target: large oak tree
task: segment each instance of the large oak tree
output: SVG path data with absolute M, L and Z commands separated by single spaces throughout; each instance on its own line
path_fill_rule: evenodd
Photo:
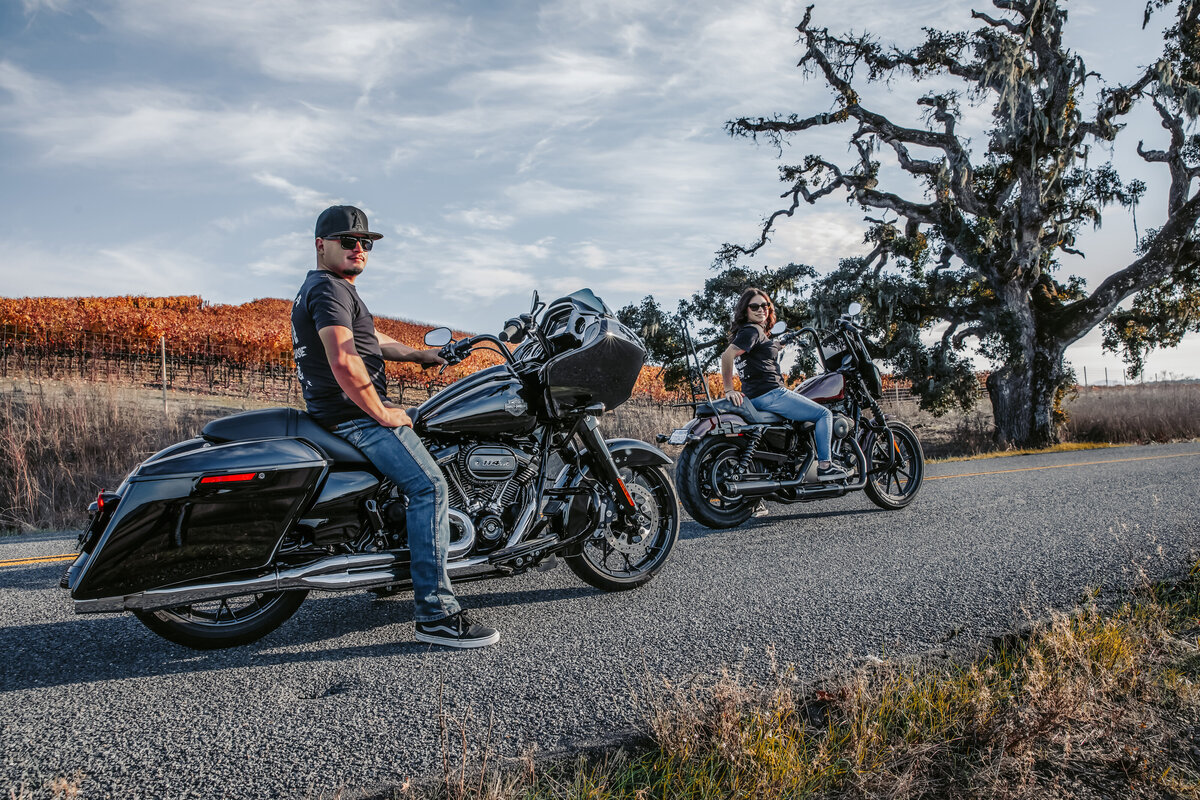
M 995 364 L 987 382 L 1000 442 L 1032 447 L 1056 442 L 1055 404 L 1073 377 L 1063 352 L 1088 332 L 1103 323 L 1108 346 L 1123 348 L 1134 371 L 1149 347 L 1174 345 L 1186 331 L 1200 330 L 1200 267 L 1197 226 L 1200 215 L 1200 138 L 1191 129 L 1200 109 L 1197 66 L 1200 43 L 1200 0 L 1150 0 L 1140 23 L 1168 6 L 1176 15 L 1166 34 L 1164 51 L 1125 84 L 1103 83 L 1062 40 L 1068 13 L 1057 0 L 990 0 L 997 11 L 971 13 L 982 25 L 971 34 L 925 29 L 925 41 L 910 49 L 882 45 L 871 35 L 836 35 L 813 25 L 810 5 L 798 29 L 805 52 L 798 66 L 825 81 L 833 95 L 832 109 L 821 113 L 738 119 L 728 123 L 728 132 L 781 145 L 785 139 L 822 126 L 845 126 L 852 156 L 846 164 L 819 154 L 780 169 L 789 203 L 766 218 L 756 244 L 723 246 L 717 265 L 736 270 L 738 261 L 764 247 L 776 226 L 801 206 L 840 194 L 867 211 L 869 255 L 847 260 L 812 287 L 811 303 L 822 314 L 837 313 L 852 296 L 867 301 L 883 355 L 911 380 L 927 408 L 939 409 L 967 396 L 973 369 L 966 347 L 974 347 Z M 1111 163 L 1100 163 L 1105 150 L 1120 138 L 1129 114 L 1140 105 L 1152 107 L 1165 132 L 1161 142 L 1137 142 L 1136 153 L 1165 172 L 1166 215 L 1148 230 L 1120 267 L 1094 286 L 1060 275 L 1060 259 L 1079 256 L 1076 239 L 1084 225 L 1099 225 L 1105 207 L 1136 205 L 1148 189 L 1142 180 L 1123 181 Z M 855 86 L 908 78 L 934 87 L 918 100 L 913 122 L 898 122 L 869 106 Z M 960 130 L 963 103 L 990 108 L 990 126 L 977 153 Z M 944 334 L 933 344 L 922 344 L 922 336 L 944 325 Z M 1118 26 L 1125 11 L 1108 11 Z

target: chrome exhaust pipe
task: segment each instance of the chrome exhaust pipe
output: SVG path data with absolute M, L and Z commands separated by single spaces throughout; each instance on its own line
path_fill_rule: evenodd
M 333 556 L 310 564 L 283 570 L 276 569 L 256 577 L 237 581 L 206 583 L 152 590 L 120 597 L 75 601 L 75 613 L 132 610 L 150 610 L 172 607 L 242 595 L 293 589 L 315 589 L 329 591 L 340 591 L 363 588 L 395 582 L 396 576 L 391 567 L 396 560 L 393 552 Z
M 475 528 L 470 518 L 458 509 L 450 508 L 448 513 L 452 521 L 456 521 L 462 526 L 464 533 L 459 539 L 450 542 L 447 552 L 447 560 L 451 560 L 460 555 L 469 551 L 474 545 L 476 534 Z
M 866 472 L 860 472 L 855 481 L 846 484 L 832 483 L 815 484 L 806 482 L 804 478 L 781 481 L 760 480 L 727 482 L 724 487 L 729 497 L 757 497 L 788 489 L 799 489 L 802 495 L 823 495 L 860 490 L 865 487 L 867 480 Z M 850 443 L 856 452 L 859 464 L 866 466 L 866 458 L 856 441 L 850 439 Z

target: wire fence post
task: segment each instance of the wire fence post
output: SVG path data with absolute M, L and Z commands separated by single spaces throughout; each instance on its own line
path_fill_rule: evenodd
M 167 371 L 166 356 L 165 335 L 161 335 L 160 340 L 161 364 L 162 394 L 164 417 L 168 416 L 167 383 Z

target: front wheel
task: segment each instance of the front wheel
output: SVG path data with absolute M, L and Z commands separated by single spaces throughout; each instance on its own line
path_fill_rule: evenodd
M 915 497 L 923 481 L 924 473 L 924 456 L 922 447 L 914 431 L 902 422 L 888 420 L 887 425 L 894 437 L 889 437 L 881 431 L 869 431 L 863 449 L 867 457 L 868 479 L 864 489 L 869 498 L 879 507 L 890 510 L 896 510 L 907 506 Z M 894 461 L 889 453 L 889 438 L 894 440 Z
M 152 611 L 134 611 L 135 616 L 152 631 L 171 641 L 194 649 L 205 650 L 233 647 L 255 641 L 273 631 L 294 614 L 308 594 L 308 590 L 295 590 L 263 593 L 203 602 Z
M 668 474 L 662 467 L 646 465 L 618 470 L 637 508 L 635 519 L 624 523 L 616 516 L 602 519 L 589 537 L 583 540 L 576 550 L 564 557 L 568 567 L 580 578 L 591 586 L 607 591 L 619 591 L 635 588 L 649 582 L 663 567 L 677 539 L 680 525 L 677 496 Z
M 709 528 L 723 529 L 736 527 L 746 522 L 752 515 L 756 502 L 740 496 L 730 496 L 723 487 L 736 473 L 736 468 L 742 456 L 742 448 L 724 437 L 710 436 L 688 443 L 679 457 L 676 473 L 676 480 L 684 507 L 694 519 Z

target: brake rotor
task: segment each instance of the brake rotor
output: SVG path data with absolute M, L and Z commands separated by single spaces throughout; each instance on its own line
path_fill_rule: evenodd
M 647 538 L 651 536 L 653 531 L 659 530 L 660 512 L 651 490 L 641 484 L 630 481 L 625 484 L 637 508 L 636 517 L 636 529 L 630 530 L 624 526 L 619 527 L 615 523 L 605 527 L 605 538 L 613 549 L 626 554 L 639 554 L 644 552 Z

